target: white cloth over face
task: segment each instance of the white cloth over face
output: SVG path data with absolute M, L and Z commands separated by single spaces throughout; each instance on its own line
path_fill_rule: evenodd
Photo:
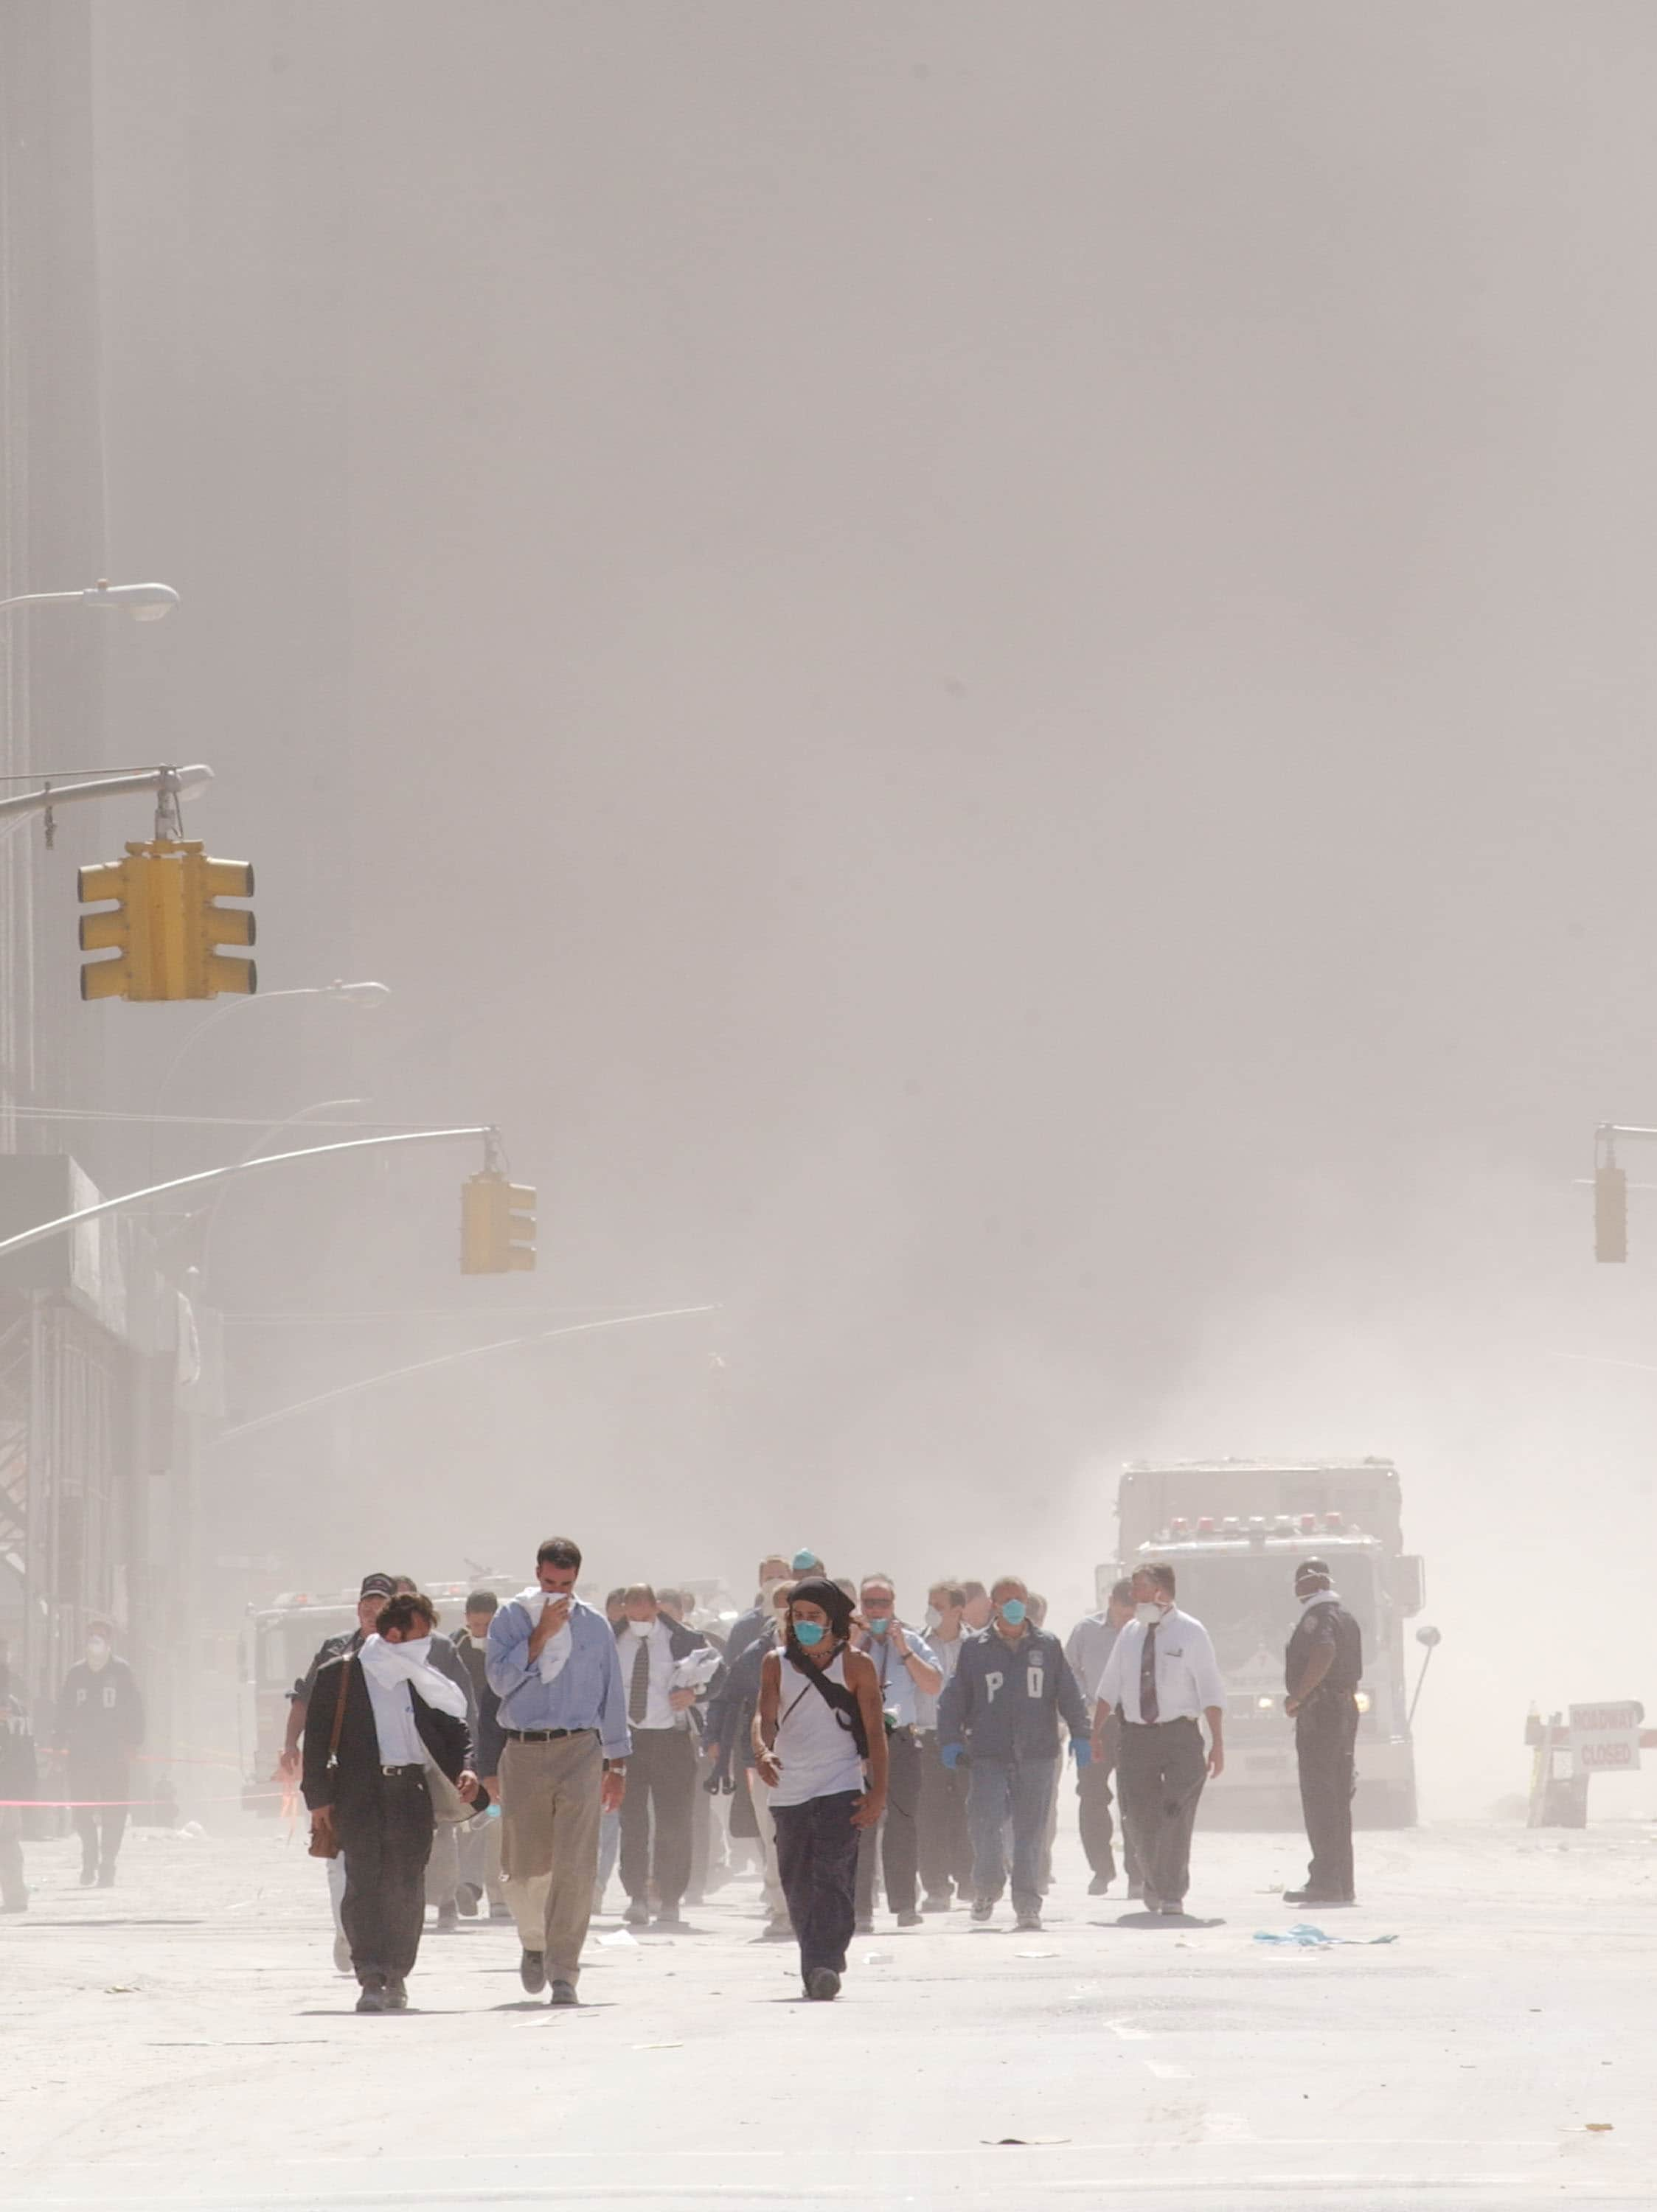
M 430 1636 L 393 1645 L 377 1633 L 366 1639 L 359 1656 L 371 1690 L 376 1685 L 387 1691 L 399 1682 L 406 1683 L 428 1705 L 464 1721 L 467 1712 L 466 1697 L 460 1686 L 430 1665 Z
M 539 1658 L 539 1670 L 541 1681 L 549 1685 L 557 1680 L 570 1657 L 573 1639 L 570 1619 L 566 1618 L 564 1626 L 544 1645 Z M 542 1609 L 549 1601 L 549 1594 L 537 1583 L 517 1594 L 515 1601 L 525 1608 L 533 1629 L 539 1625 Z

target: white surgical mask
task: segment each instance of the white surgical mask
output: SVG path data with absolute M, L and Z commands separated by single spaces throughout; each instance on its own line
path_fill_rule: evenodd
M 925 1616 L 925 1626 L 928 1632 L 936 1632 L 942 1625 L 942 1614 L 934 1607 L 928 1605 Z
M 650 1636 L 655 1623 L 649 1620 L 642 1620 L 630 1618 L 628 1624 L 629 1632 L 635 1637 L 642 1640 Z
M 111 1648 L 108 1641 L 101 1638 L 88 1638 L 86 1649 L 88 1663 L 95 1671 L 101 1670 L 107 1663 L 110 1656 Z
M 1136 1603 L 1135 1609 L 1135 1619 L 1148 1626 L 1153 1626 L 1160 1624 L 1163 1617 L 1163 1609 L 1158 1603 L 1149 1601 L 1142 1601 Z

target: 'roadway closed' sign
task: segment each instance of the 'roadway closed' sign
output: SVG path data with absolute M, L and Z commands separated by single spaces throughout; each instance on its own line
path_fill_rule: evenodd
M 1569 1706 L 1569 1711 L 1570 1747 L 1580 1772 L 1638 1770 L 1640 1766 L 1640 1730 L 1644 1708 L 1637 1699 Z

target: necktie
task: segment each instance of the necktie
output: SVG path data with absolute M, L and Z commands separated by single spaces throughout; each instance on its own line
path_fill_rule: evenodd
M 1140 1671 L 1140 1717 L 1142 1723 L 1154 1724 L 1159 1721 L 1159 1708 L 1155 1674 L 1155 1644 L 1156 1626 L 1148 1626 L 1142 1640 Z
M 639 1640 L 631 1680 L 628 1709 L 629 1722 L 643 1723 L 649 1708 L 649 1638 Z

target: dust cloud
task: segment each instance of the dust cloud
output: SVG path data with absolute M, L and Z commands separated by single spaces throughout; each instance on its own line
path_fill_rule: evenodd
M 564 1318 L 711 1301 L 720 1310 L 436 1370 L 216 1447 L 204 1510 L 223 1572 L 225 1601 L 384 1565 L 521 1565 L 555 1525 L 587 1541 L 595 1576 L 725 1574 L 737 1595 L 770 1542 L 894 1571 L 915 1612 L 927 1574 L 1020 1566 L 1070 1620 L 1113 1547 L 1114 1470 L 1125 1456 L 1364 1451 L 1395 1456 L 1443 1646 L 1422 1709 L 1429 1810 L 1477 1809 L 1523 1785 L 1526 1704 L 1647 1690 L 1654 1201 L 1636 1197 L 1635 1266 L 1593 1273 L 1584 1174 L 1595 1121 L 1654 1120 L 1652 809 L 1652 112 L 1657 27 L 1638 6 L 1003 5 L 387 0 L 95 7 L 113 572 L 165 573 L 186 599 L 138 713 L 214 760 L 213 844 L 256 860 L 266 988 L 357 974 L 393 987 L 371 1021 L 266 1009 L 197 1060 L 178 1110 L 271 1118 L 338 1096 L 378 1122 L 496 1121 L 541 1204 L 539 1272 L 493 1285 L 454 1274 L 456 1153 L 246 1190 L 223 1217 L 209 1291 L 228 1320 L 233 1419 Z M 136 1080 L 161 1053 L 126 1028 L 110 1049 Z

